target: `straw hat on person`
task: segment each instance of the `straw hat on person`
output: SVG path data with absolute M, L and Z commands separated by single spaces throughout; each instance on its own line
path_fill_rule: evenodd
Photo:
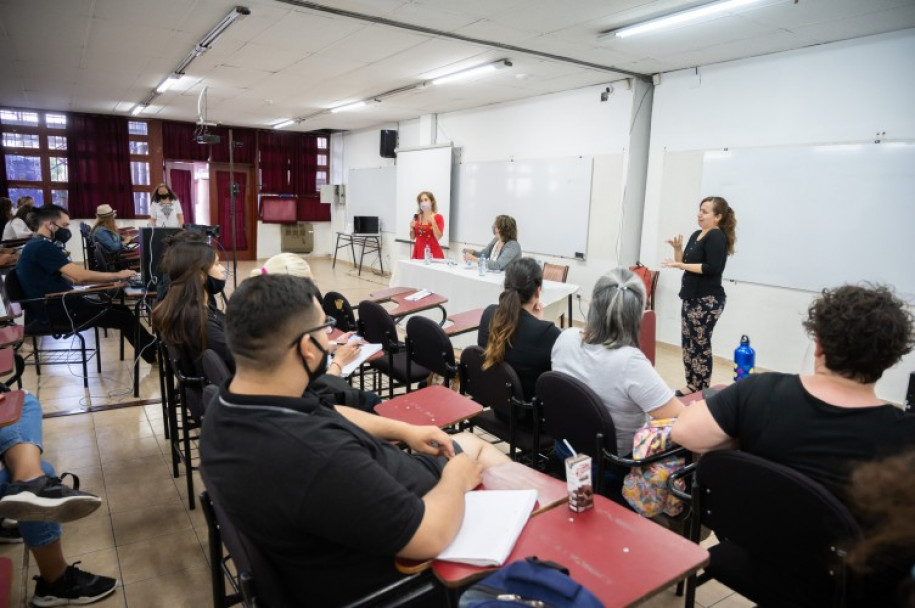
M 110 205 L 106 204 L 102 204 L 97 207 L 96 217 L 100 218 L 109 216 L 117 214 L 116 212 Z

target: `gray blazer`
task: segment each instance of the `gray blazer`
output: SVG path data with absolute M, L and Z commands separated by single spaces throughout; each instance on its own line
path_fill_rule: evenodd
M 483 249 L 479 251 L 475 250 L 471 250 L 471 254 L 477 257 L 484 255 L 487 257 L 487 267 L 491 270 L 503 270 L 512 261 L 522 257 L 522 252 L 519 244 L 515 239 L 504 243 L 497 259 L 492 259 L 491 254 L 494 247 L 498 241 L 498 237 L 496 237 Z

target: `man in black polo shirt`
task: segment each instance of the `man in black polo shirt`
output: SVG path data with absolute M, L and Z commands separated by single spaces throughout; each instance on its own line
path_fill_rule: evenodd
M 463 519 L 464 494 L 480 482 L 483 468 L 510 461 L 494 447 L 470 434 L 451 436 L 435 427 L 417 427 L 326 402 L 306 388 L 326 370 L 329 322 L 325 321 L 314 284 L 308 279 L 279 275 L 262 275 L 247 280 L 234 292 L 226 311 L 227 339 L 237 365 L 237 373 L 207 410 L 200 445 L 201 461 L 209 480 L 208 490 L 220 501 L 230 519 L 268 557 L 282 581 L 282 591 L 290 605 L 334 606 L 347 602 L 398 578 L 393 557 L 428 559 L 443 551 L 455 536 Z M 408 455 L 390 441 L 401 440 L 419 454 Z
M 106 282 L 132 278 L 137 274 L 133 271 L 101 272 L 88 270 L 71 262 L 56 244 L 66 242 L 72 236 L 69 228 L 70 220 L 68 210 L 56 205 L 45 205 L 35 210 L 38 227 L 35 235 L 24 247 L 16 267 L 16 273 L 27 298 L 41 298 L 48 294 L 72 291 L 74 282 Z M 98 304 L 87 301 L 82 295 L 75 294 L 49 301 L 48 305 L 56 307 L 59 313 L 72 319 L 75 327 L 90 318 L 97 317 L 93 322 L 95 326 L 121 330 L 132 345 L 139 330 L 140 341 L 138 349 L 146 362 L 151 363 L 155 361 L 155 349 L 151 347 L 153 339 L 143 326 L 137 327 L 138 321 L 128 308 L 122 305 L 113 304 L 104 309 Z

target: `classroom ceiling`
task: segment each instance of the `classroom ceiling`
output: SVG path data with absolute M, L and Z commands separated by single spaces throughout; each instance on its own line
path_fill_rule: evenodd
M 361 110 L 314 116 L 289 130 L 353 129 L 616 81 L 630 73 L 648 75 L 915 27 L 915 0 L 767 0 L 688 26 L 633 38 L 598 41 L 600 32 L 702 3 L 706 0 L 403 0 L 131 0 L 0 0 L 0 105 L 23 108 L 126 114 L 155 88 L 194 47 L 197 42 L 237 4 L 250 8 L 250 15 L 233 23 L 209 51 L 195 59 L 178 85 L 155 98 L 142 116 L 196 121 L 198 94 L 206 85 L 208 120 L 227 124 L 265 128 L 287 118 L 310 116 L 329 108 L 421 82 L 441 74 L 501 59 L 509 59 L 513 66 L 476 79 L 402 92 Z M 496 44 L 515 46 L 525 50 L 496 49 Z M 346 16 L 327 12 L 323 8 L 354 13 Z

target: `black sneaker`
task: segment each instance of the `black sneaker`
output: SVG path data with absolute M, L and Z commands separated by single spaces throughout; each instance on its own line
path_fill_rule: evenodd
M 80 605 L 93 603 L 113 593 L 118 583 L 117 579 L 97 575 L 82 571 L 76 567 L 80 562 L 78 561 L 68 567 L 64 574 L 54 582 L 48 583 L 40 576 L 32 577 L 36 582 L 35 593 L 31 601 L 32 605 L 40 608 L 67 605 Z
M 9 484 L 6 494 L 0 500 L 0 516 L 21 521 L 41 521 L 68 522 L 87 516 L 101 506 L 101 498 L 79 490 L 79 478 L 71 473 L 64 473 L 60 478 L 44 476 L 28 482 L 16 482 Z M 62 478 L 68 476 L 73 477 L 73 489 L 63 485 Z
M 3 519 L 0 522 L 0 544 L 9 544 L 22 543 L 23 541 L 18 526 L 18 521 L 7 519 Z

